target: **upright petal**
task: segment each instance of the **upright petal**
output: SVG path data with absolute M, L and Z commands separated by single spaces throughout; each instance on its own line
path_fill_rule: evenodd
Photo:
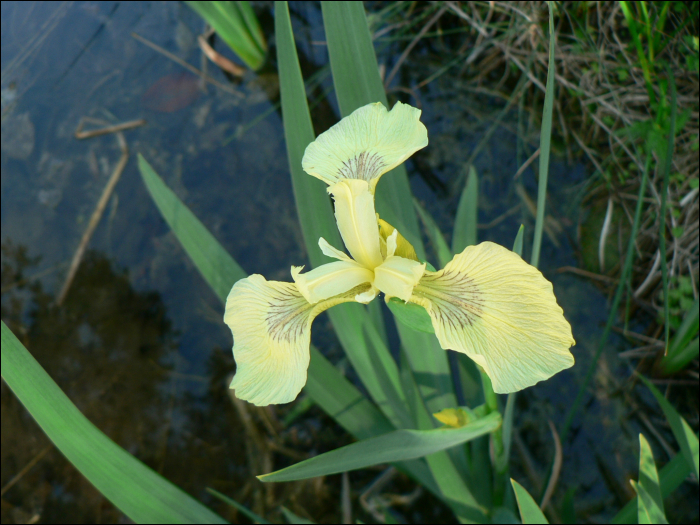
M 352 289 L 364 283 L 370 283 L 374 278 L 374 273 L 353 260 L 346 261 L 342 260 L 322 265 L 304 274 L 300 274 L 302 267 L 292 267 L 292 276 L 299 290 L 307 301 L 312 304 L 325 300 Z
M 408 105 L 397 102 L 389 112 L 382 103 L 378 102 L 361 107 L 319 136 L 307 147 L 302 162 L 303 169 L 309 174 L 318 178 L 331 185 L 343 179 L 359 179 L 370 183 L 372 194 L 380 176 L 402 163 L 415 152 L 428 144 L 426 127 L 419 121 L 421 111 Z
M 335 215 L 338 227 L 347 249 L 356 261 L 370 270 L 381 264 L 383 260 L 380 250 L 379 234 L 374 204 L 374 196 L 370 193 L 368 183 L 361 180 L 343 180 L 329 187 L 327 191 L 333 195 L 335 203 Z
M 325 309 L 342 302 L 352 301 L 354 296 L 368 289 L 369 285 L 354 290 L 348 294 L 312 305 L 307 302 L 294 284 L 266 280 L 263 276 L 255 274 L 238 281 L 233 287 L 227 299 L 224 321 L 232 330 L 234 341 L 233 354 L 238 368 L 230 387 L 234 389 L 237 397 L 260 406 L 292 402 L 306 383 L 309 360 L 310 329 L 314 318 Z
M 489 376 L 497 393 L 514 392 L 535 384 L 575 364 L 569 348 L 575 344 L 570 327 L 556 301 L 551 284 L 537 269 L 526 263 L 516 254 L 494 243 L 485 242 L 467 248 L 440 271 L 426 273 L 414 290 L 411 301 L 424 306 L 430 315 L 435 332 L 442 347 L 465 353 L 484 369 Z

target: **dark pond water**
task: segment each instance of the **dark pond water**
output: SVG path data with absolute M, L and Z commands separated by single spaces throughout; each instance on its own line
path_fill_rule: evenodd
M 162 221 L 138 174 L 134 155 L 139 151 L 248 272 L 289 282 L 289 266 L 306 261 L 289 178 L 274 66 L 233 83 L 211 65 L 208 73 L 237 92 L 204 86 L 179 65 L 130 36 L 133 31 L 199 68 L 201 56 L 195 41 L 204 23 L 181 3 L 2 2 L 2 317 L 87 417 L 123 447 L 231 521 L 244 519 L 204 492 L 210 486 L 273 518 L 282 504 L 317 521 L 339 521 L 340 477 L 262 488 L 252 476 L 351 441 L 333 422 L 315 407 L 287 426 L 282 424 L 295 405 L 257 411 L 231 402 L 226 386 L 234 367 L 230 331 L 222 322 L 223 309 Z M 512 177 L 537 146 L 539 131 L 514 111 L 506 116 L 491 136 L 486 136 L 503 104 L 475 91 L 457 70 L 448 70 L 413 96 L 396 89 L 389 96 L 421 107 L 431 144 L 406 163 L 414 193 L 449 235 L 459 196 L 450 190 L 477 147 L 482 147 L 474 162 L 480 177 L 479 238 L 511 246 L 520 223 L 526 225 L 525 258 L 529 258 L 533 219 Z M 589 281 L 557 269 L 579 265 L 577 231 L 587 174 L 585 165 L 552 160 L 548 207 L 553 233 L 545 237 L 540 264 L 574 328 L 576 367 L 519 395 L 513 476 L 533 491 L 552 457 L 554 447 L 547 420 L 560 424 L 582 381 L 608 314 L 607 298 Z M 555 502 L 559 506 L 568 490 L 575 490 L 576 512 L 582 521 L 604 521 L 632 495 L 627 479 L 637 475 L 637 433 L 649 434 L 638 415 L 661 421 L 648 397 L 636 397 L 626 383 L 633 365 L 616 357 L 624 343 L 611 338 L 566 450 Z M 3 382 L 2 397 L 2 522 L 117 522 L 126 520 L 56 452 Z M 114 135 L 79 141 L 72 136 L 82 116 L 115 123 L 144 118 L 148 125 L 125 132 L 131 157 L 89 245 L 89 250 L 62 307 L 54 305 L 69 265 L 97 201 L 121 154 Z M 320 75 L 320 83 L 310 94 L 317 133 L 339 120 L 330 78 L 319 5 L 294 2 L 292 15 L 304 76 Z M 427 38 L 406 63 L 393 85 L 415 85 L 440 69 L 440 45 Z M 424 495 L 409 506 L 395 508 L 406 519 L 416 522 L 450 518 Z M 333 362 L 342 361 L 342 351 L 324 314 L 314 324 L 314 341 Z M 379 62 L 390 69 L 406 43 L 378 40 Z M 350 474 L 352 496 L 357 496 L 381 473 L 382 469 Z M 255 5 L 274 55 L 272 5 Z M 518 178 L 523 190 L 536 200 L 536 180 L 530 167 Z M 386 490 L 406 494 L 414 487 L 398 476 Z M 668 453 L 654 440 L 656 459 L 666 462 Z M 354 517 L 371 521 L 354 499 Z M 678 512 L 697 516 L 697 503 Z M 676 498 L 688 500 L 688 486 Z

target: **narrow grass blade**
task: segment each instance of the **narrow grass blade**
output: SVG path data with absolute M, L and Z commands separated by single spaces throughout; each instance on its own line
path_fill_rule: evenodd
M 477 219 L 479 186 L 477 173 L 474 167 L 470 166 L 466 185 L 461 195 L 456 215 L 452 243 L 452 253 L 460 253 L 468 246 L 477 244 Z
M 89 421 L 75 406 L 2 321 L 1 367 L 3 379 L 46 434 L 67 459 L 109 500 L 134 522 L 141 523 L 226 523 L 223 519 L 139 461 L 115 443 Z
M 453 254 L 443 235 L 432 216 L 424 209 L 416 199 L 414 199 L 414 206 L 426 230 L 428 237 L 432 243 L 438 259 L 439 268 L 443 268 L 446 264 L 452 260 Z
M 669 183 L 675 136 L 675 127 L 677 106 L 674 76 L 669 69 L 667 75 L 669 82 L 671 94 L 671 108 L 669 132 L 664 158 L 663 169 L 663 183 L 661 195 L 661 205 L 659 215 L 659 248 L 661 256 L 662 281 L 663 285 L 665 350 L 668 352 L 670 327 L 669 310 L 669 294 L 668 271 L 666 252 L 666 214 Z
M 624 1 L 619 2 L 622 11 L 625 17 L 632 39 L 637 51 L 637 55 L 641 65 L 646 86 L 651 104 L 655 104 L 656 98 L 652 82 L 650 65 L 647 61 L 639 35 L 639 32 L 637 22 L 630 8 L 630 2 Z
M 667 497 L 679 487 L 685 480 L 691 472 L 691 468 L 686 461 L 682 454 L 678 454 L 668 463 L 663 467 L 659 473 L 660 486 L 663 499 Z M 614 524 L 630 524 L 637 523 L 637 497 L 628 502 L 625 506 L 610 522 Z
M 688 424 L 649 380 L 640 375 L 639 378 L 650 390 L 660 405 L 675 437 L 679 445 L 682 454 L 695 474 L 696 478 L 698 477 L 699 465 L 699 440 Z
M 325 1 L 321 4 L 329 56 L 336 94 L 342 117 L 347 116 L 356 109 L 370 103 L 381 102 L 390 110 L 379 74 L 378 65 L 362 2 L 336 1 L 331 2 Z M 421 238 L 405 167 L 401 165 L 383 176 L 377 186 L 376 197 L 377 210 L 381 217 L 395 227 L 414 247 L 420 260 L 425 260 L 425 252 Z
M 511 478 L 511 482 L 515 494 L 522 521 L 523 524 L 547 524 L 548 522 L 537 504 L 527 491 L 517 482 Z
M 221 501 L 233 507 L 243 514 L 248 518 L 255 523 L 262 524 L 269 524 L 270 522 L 266 520 L 257 514 L 247 508 L 246 506 L 211 488 L 206 488 L 207 492 Z
M 489 415 L 457 429 L 452 428 L 428 430 L 399 430 L 355 443 L 309 459 L 275 472 L 257 477 L 264 482 L 272 482 L 291 481 L 355 470 L 374 465 L 418 458 L 447 449 L 493 431 L 501 424 L 500 414 L 489 414 Z
M 639 474 L 638 484 L 644 491 L 647 497 L 638 497 L 638 509 L 639 523 L 667 523 L 664 512 L 663 500 L 661 494 L 658 474 L 654 460 L 653 454 L 649 444 L 642 434 L 639 435 L 640 447 Z M 644 516 L 648 521 L 641 520 Z M 638 489 L 638 496 L 642 496 Z M 652 502 L 647 501 L 648 498 Z
M 227 44 L 251 69 L 256 70 L 262 66 L 265 60 L 266 44 L 263 34 L 256 17 L 247 1 L 234 2 L 218 1 L 190 1 L 185 2 L 202 17 L 210 25 L 214 28 L 217 33 Z
M 644 197 L 648 180 L 648 175 L 652 159 L 651 155 L 647 155 L 640 185 L 632 229 L 629 239 L 622 272 L 611 306 L 607 322 L 597 349 L 575 398 L 569 409 L 560 433 L 560 438 L 563 443 L 565 442 L 574 417 L 582 402 L 583 397 L 596 369 L 598 360 L 604 348 L 616 317 L 624 288 L 631 270 L 634 259 L 636 237 L 640 222 Z
M 555 48 L 556 40 L 554 34 L 553 5 L 548 1 L 549 11 L 549 54 L 548 69 L 541 129 L 539 165 L 538 195 L 537 210 L 532 252 L 530 263 L 536 268 L 539 263 L 540 251 L 544 224 L 547 187 L 551 142 L 552 119 L 554 100 L 554 86 L 556 69 L 555 62 Z
M 682 322 L 669 346 L 668 353 L 661 359 L 660 366 L 664 373 L 669 374 L 676 372 L 682 369 L 691 361 L 697 357 L 700 350 L 698 343 L 699 319 L 699 299 L 696 299 L 693 305 L 686 313 Z

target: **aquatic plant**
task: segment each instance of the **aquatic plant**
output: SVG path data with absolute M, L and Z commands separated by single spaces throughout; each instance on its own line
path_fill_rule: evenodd
M 465 353 L 481 366 L 490 377 L 495 393 L 512 393 L 548 378 L 575 363 L 568 349 L 574 344 L 571 329 L 554 297 L 551 284 L 538 271 L 509 250 L 489 242 L 467 247 L 439 271 L 430 271 L 417 258 L 414 247 L 375 212 L 374 191 L 381 177 L 428 143 L 427 131 L 419 120 L 420 111 L 398 102 L 389 113 L 380 101 L 363 106 L 326 131 L 307 147 L 301 164 L 306 172 L 329 185 L 327 190 L 335 199 L 335 217 L 342 239 L 352 258 L 320 238 L 319 246 L 324 255 L 337 260 L 301 274 L 303 267 L 292 267 L 291 274 L 296 284 L 268 281 L 258 273 L 236 282 L 227 298 L 224 320 L 232 329 L 237 372 L 231 385 L 238 397 L 258 405 L 291 402 L 304 387 L 309 360 L 310 328 L 316 315 L 335 305 L 352 301 L 367 304 L 383 291 L 387 301 L 393 297 L 422 306 L 428 313 L 441 347 Z

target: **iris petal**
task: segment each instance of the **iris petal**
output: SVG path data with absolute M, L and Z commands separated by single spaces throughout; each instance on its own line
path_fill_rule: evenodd
M 367 290 L 369 285 L 360 287 L 345 294 L 313 305 L 309 304 L 294 284 L 266 280 L 263 276 L 255 274 L 236 282 L 227 299 L 224 321 L 232 330 L 234 341 L 233 353 L 238 368 L 231 384 L 237 397 L 260 406 L 292 402 L 306 383 L 309 361 L 310 327 L 317 315 L 333 305 L 354 300 L 354 296 Z
M 428 144 L 427 131 L 425 127 L 419 120 L 421 111 L 408 105 L 397 102 L 390 112 L 382 104 L 378 102 L 361 107 L 319 136 L 307 147 L 302 162 L 303 169 L 309 174 L 318 178 L 331 185 L 343 179 L 359 179 L 369 183 L 372 193 L 381 175 L 401 164 L 414 153 Z
M 496 393 L 517 392 L 574 365 L 574 359 L 568 349 L 575 344 L 570 327 L 554 297 L 552 286 L 537 269 L 526 263 L 516 254 L 494 243 L 485 242 L 467 248 L 440 271 L 426 273 L 414 290 L 411 301 L 424 306 L 430 315 L 435 332 L 442 347 L 465 353 L 484 369 L 491 379 Z

